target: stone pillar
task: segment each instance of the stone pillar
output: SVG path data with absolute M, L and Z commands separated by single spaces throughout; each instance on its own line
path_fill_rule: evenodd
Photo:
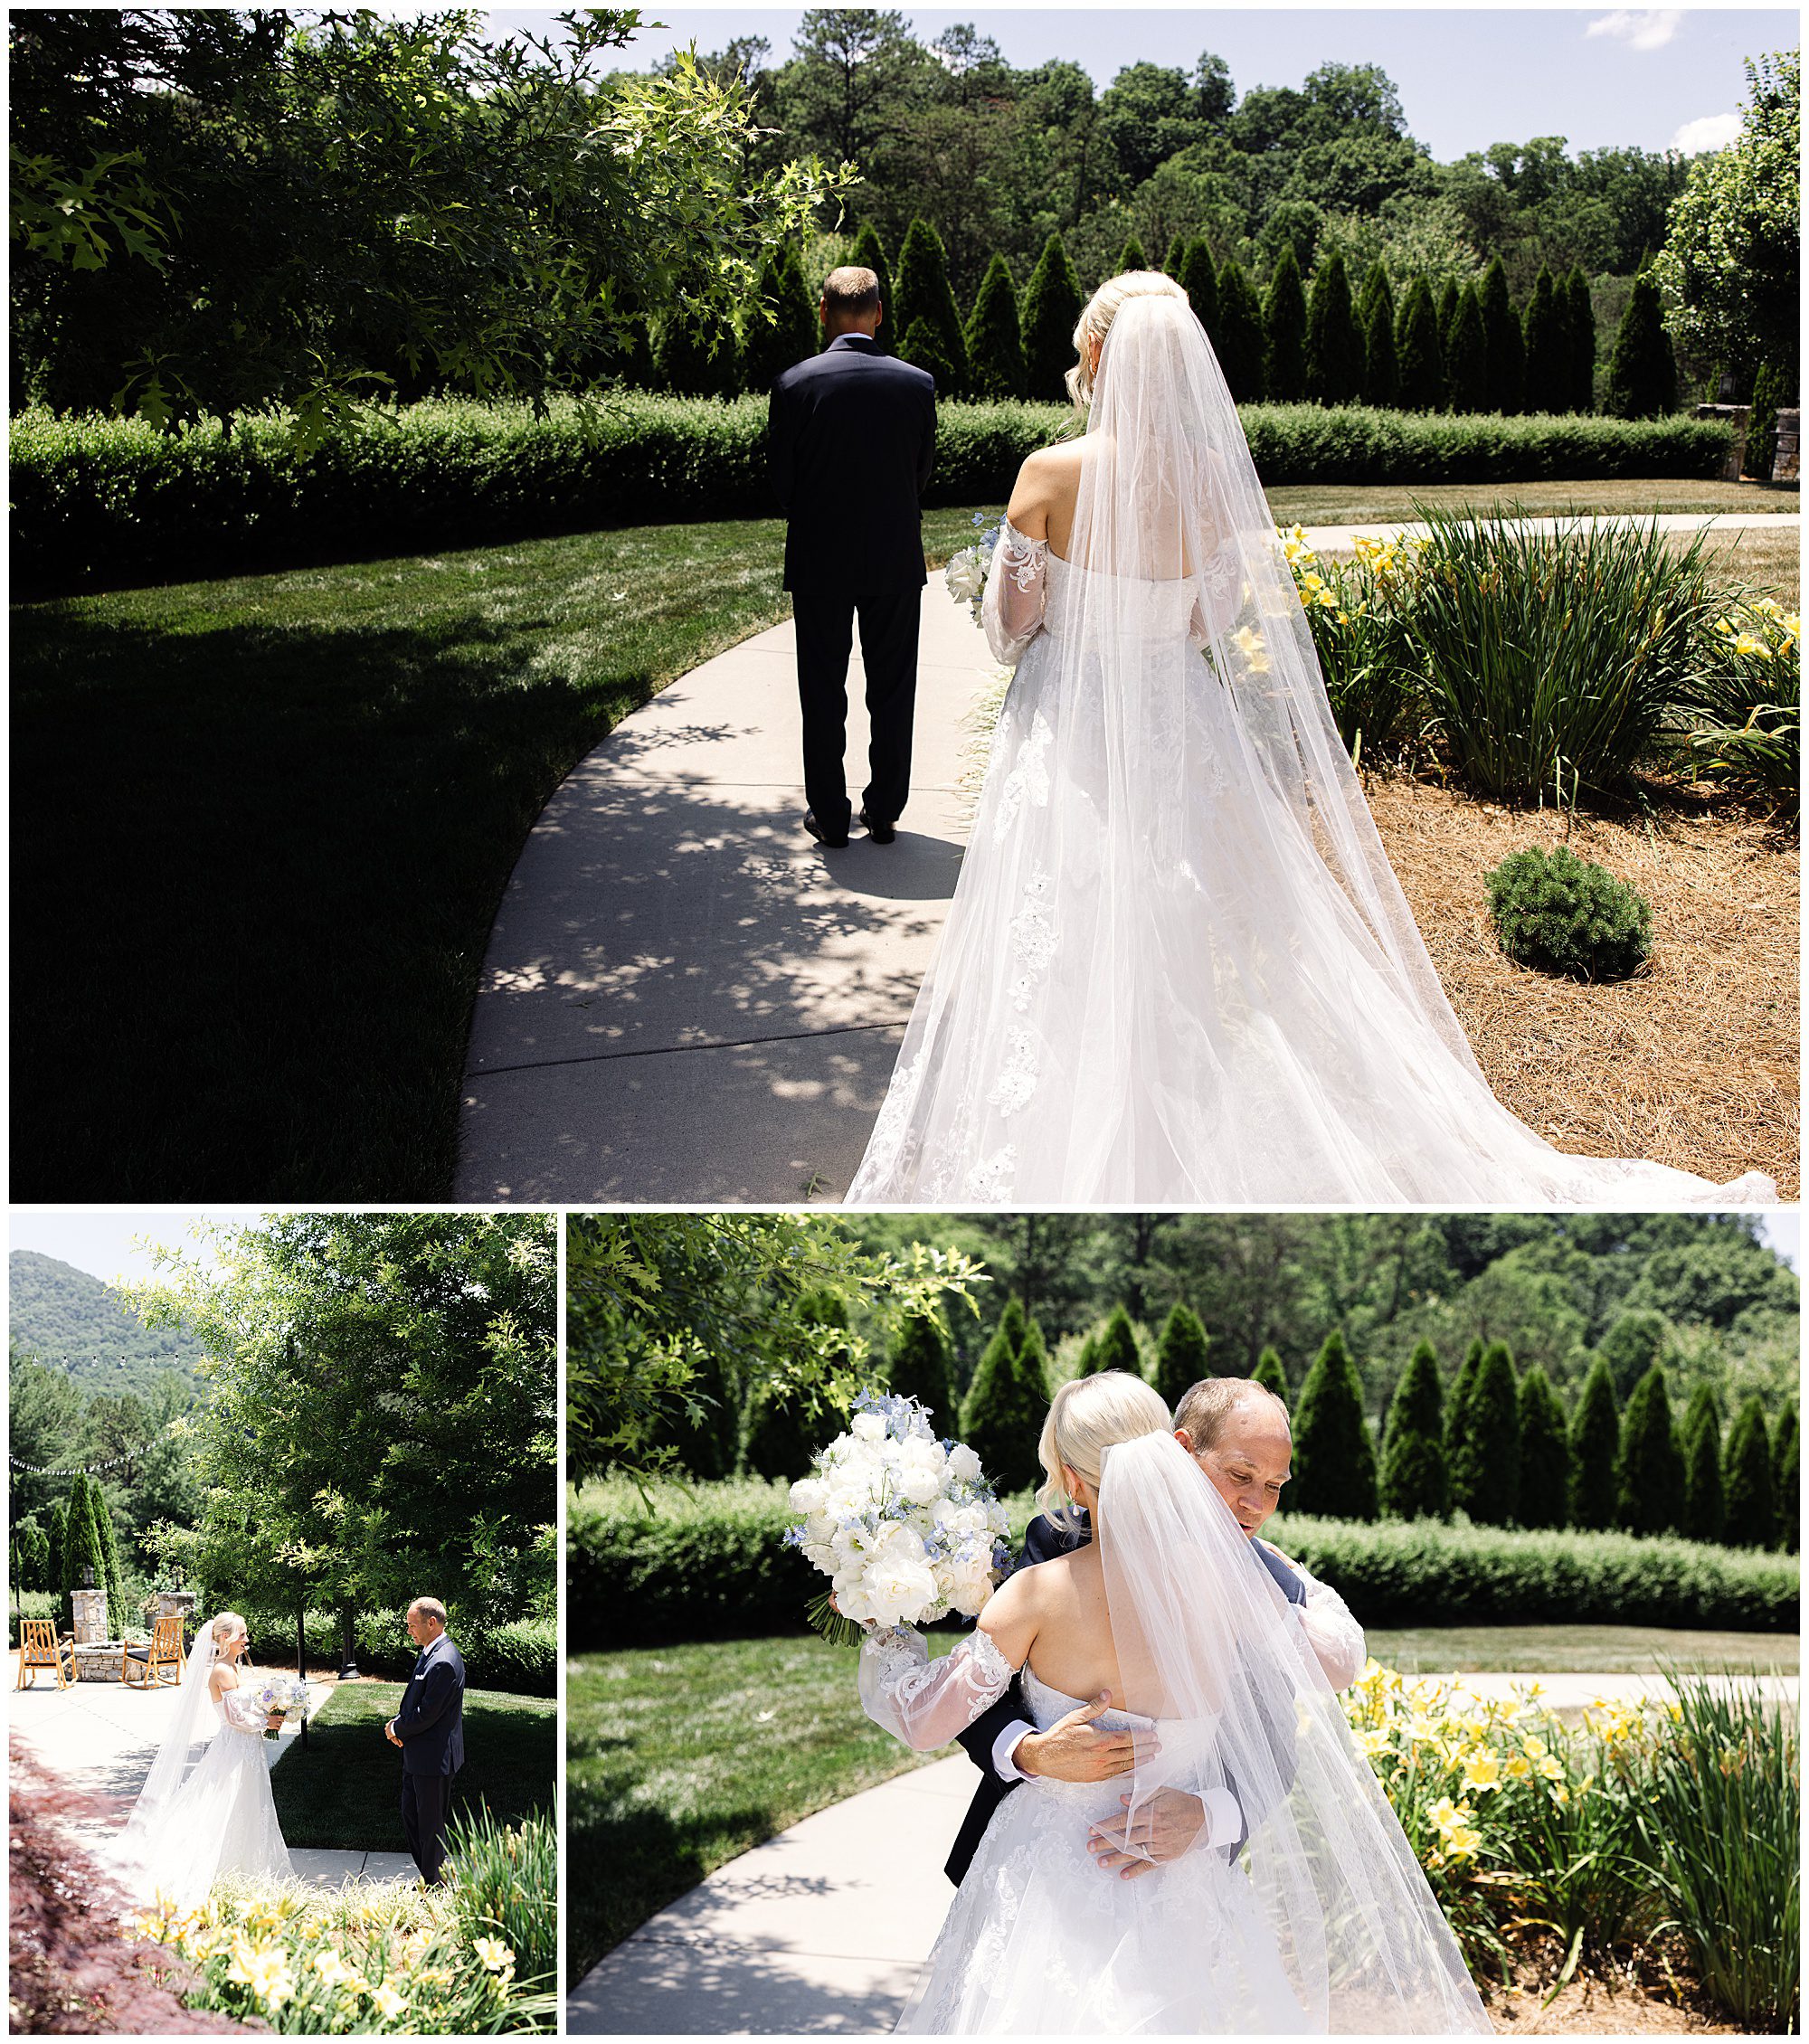
M 107 1598 L 105 1589 L 76 1589 L 72 1594 L 75 1642 L 79 1645 L 92 1645 L 107 1642 L 109 1636 L 107 1626 Z
M 157 1616 L 160 1621 L 174 1613 L 181 1613 L 185 1631 L 192 1620 L 196 1599 L 194 1592 L 163 1590 L 157 1593 Z
M 1738 482 L 1741 479 L 1746 449 L 1747 425 L 1750 410 L 1749 405 L 1717 402 L 1700 404 L 1695 408 L 1694 416 L 1699 419 L 1718 419 L 1731 424 L 1736 430 L 1730 442 L 1728 454 L 1719 479 Z
M 1776 449 L 1771 479 L 1780 482 L 1798 480 L 1800 472 L 1800 407 L 1780 408 L 1777 412 L 1777 432 Z

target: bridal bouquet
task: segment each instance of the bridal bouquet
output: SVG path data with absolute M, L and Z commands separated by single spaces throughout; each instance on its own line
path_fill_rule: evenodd
M 803 1519 L 783 1537 L 831 1580 L 831 1589 L 811 1605 L 810 1623 L 831 1639 L 852 1642 L 867 1622 L 885 1626 L 933 1621 L 954 1610 L 976 1615 L 1009 1565 L 1007 1517 L 971 1447 L 935 1437 L 926 1408 L 917 1400 L 868 1391 L 857 1397 L 850 1428 L 814 1457 L 814 1473 L 791 1486 L 790 1501 Z
M 279 1714 L 285 1717 L 299 1708 L 305 1720 L 309 1690 L 308 1683 L 297 1678 L 273 1677 L 264 1681 L 251 1691 L 251 1698 L 262 1709 L 267 1717 Z M 263 1736 L 273 1741 L 279 1736 L 279 1731 L 267 1726 Z
M 955 600 L 969 603 L 974 621 L 980 621 L 984 593 L 994 552 L 1003 523 L 1002 516 L 989 523 L 985 513 L 975 512 L 971 522 L 978 530 L 974 544 L 954 554 L 944 570 L 946 585 Z

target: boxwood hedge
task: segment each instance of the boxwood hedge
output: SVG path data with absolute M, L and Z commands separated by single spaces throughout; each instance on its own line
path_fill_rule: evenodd
M 229 438 L 198 426 L 166 438 L 143 421 L 27 410 L 14 417 L 10 439 L 13 587 L 19 597 L 492 544 L 558 533 L 675 521 L 776 516 L 766 467 L 764 398 L 715 401 L 623 393 L 589 424 L 573 399 L 556 400 L 539 420 L 526 403 L 429 400 L 332 435 L 308 454 L 296 450 L 284 417 L 241 419 Z M 1305 405 L 1257 405 L 1242 412 L 1259 471 L 1268 484 L 1319 482 L 1415 483 L 1715 476 L 1724 460 L 1729 428 L 1713 421 L 1418 414 Z M 1059 405 L 1003 401 L 942 404 L 930 505 L 1003 505 L 1023 455 L 1057 433 L 1068 413 Z
M 542 1697 L 556 1696 L 558 1664 L 557 1628 L 552 1618 L 519 1620 L 475 1633 L 459 1628 L 455 1616 L 450 1630 L 466 1665 L 468 1684 L 472 1687 Z M 404 1681 L 412 1672 L 417 1653 L 407 1634 L 403 1610 L 359 1613 L 355 1624 L 356 1659 L 362 1674 Z M 247 1612 L 252 1655 L 266 1669 L 294 1668 L 296 1655 L 295 1618 L 271 1618 Z M 305 1622 L 308 1661 L 315 1666 L 337 1665 L 341 1649 L 339 1620 L 329 1614 L 310 1611 Z
M 1799 1566 L 1795 1557 L 1615 1533 L 1530 1532 L 1421 1521 L 1366 1524 L 1295 1516 L 1272 1523 L 1275 1542 L 1341 1592 L 1361 1622 L 1378 1627 L 1505 1623 L 1584 1623 L 1787 1632 L 1798 1628 Z M 791 1516 L 782 1486 L 751 1481 L 640 1494 L 624 1483 L 595 1485 L 573 1501 L 568 1522 L 568 1607 L 571 1646 L 578 1651 L 800 1631 L 822 1579 L 780 1540 Z M 1028 1495 L 1015 1501 L 1013 1528 L 1019 1534 L 1033 1508 Z

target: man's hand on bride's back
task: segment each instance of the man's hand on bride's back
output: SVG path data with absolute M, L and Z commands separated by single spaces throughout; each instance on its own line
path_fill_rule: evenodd
M 1012 1753 L 1012 1761 L 1022 1774 L 1084 1784 L 1103 1781 L 1124 1774 L 1160 1751 L 1160 1745 L 1150 1734 L 1099 1727 L 1094 1721 L 1111 1706 L 1111 1693 L 1107 1689 L 1091 1703 L 1070 1711 L 1044 1730 L 1025 1735 Z

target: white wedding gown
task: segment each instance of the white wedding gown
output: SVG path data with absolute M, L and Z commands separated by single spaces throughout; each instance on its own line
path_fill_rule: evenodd
M 1755 1172 L 1723 1186 L 1655 1164 L 1562 1154 L 1495 1101 L 1444 996 L 1339 737 L 1292 575 L 1209 345 L 1183 299 L 1129 299 L 1107 336 L 1084 449 L 1071 560 L 1003 525 L 985 593 L 982 618 L 994 656 L 1015 667 L 941 945 L 921 989 L 848 1203 L 919 1205 L 1715 1206 L 1775 1199 L 1773 1181 Z

